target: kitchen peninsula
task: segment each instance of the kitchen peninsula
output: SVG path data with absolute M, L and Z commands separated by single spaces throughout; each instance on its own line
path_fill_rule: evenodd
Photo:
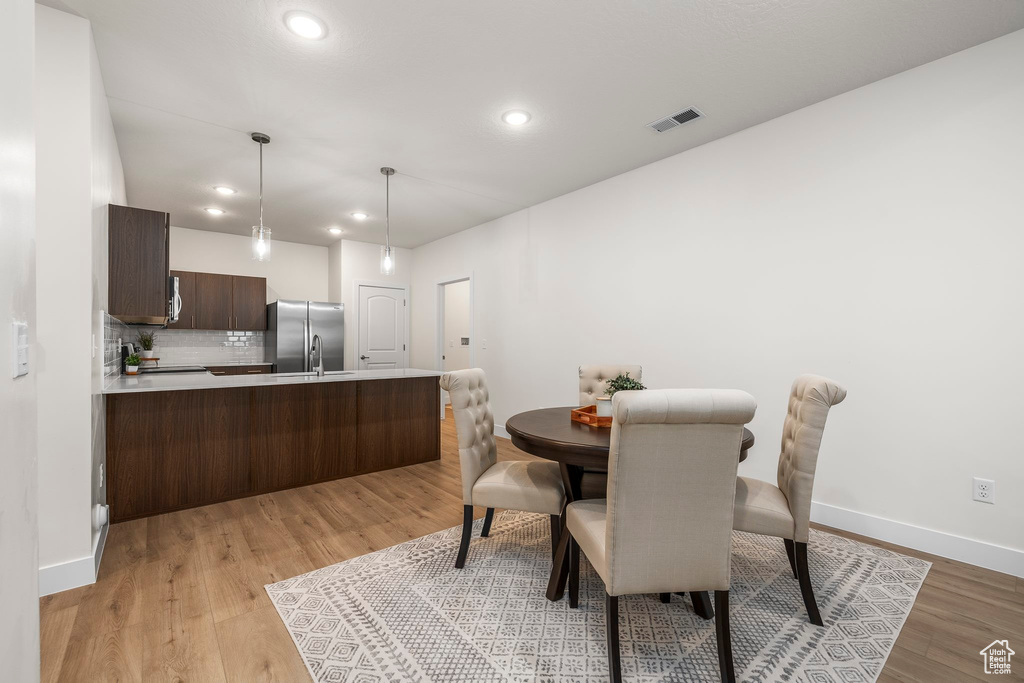
M 437 372 L 411 369 L 334 372 L 319 376 L 314 373 L 298 373 L 215 376 L 207 373 L 130 376 L 121 375 L 105 388 L 108 492 L 111 520 L 116 522 L 345 477 L 440 459 L 440 398 Z

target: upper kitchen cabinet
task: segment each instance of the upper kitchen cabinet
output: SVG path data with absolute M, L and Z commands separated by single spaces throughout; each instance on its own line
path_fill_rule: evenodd
M 182 310 L 177 324 L 168 325 L 168 329 L 193 329 L 261 331 L 266 329 L 266 278 L 180 271 L 173 271 L 170 275 L 179 277 L 179 289 L 182 299 Z
M 195 329 L 196 315 L 196 273 L 192 272 L 171 270 L 170 278 L 178 277 L 178 290 L 181 306 L 176 323 L 169 323 L 166 329 Z
M 168 319 L 170 295 L 169 286 L 169 213 L 109 204 L 108 219 L 108 314 L 126 323 L 164 324 Z
M 267 324 L 266 304 L 267 290 L 266 279 L 260 277 L 232 276 L 232 304 L 234 319 L 233 330 L 266 330 Z
M 233 330 L 234 318 L 232 303 L 232 284 L 233 276 L 228 275 L 205 273 L 195 273 L 195 329 L 222 330 Z

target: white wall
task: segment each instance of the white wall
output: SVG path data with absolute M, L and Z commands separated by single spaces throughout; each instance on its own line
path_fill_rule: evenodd
M 741 474 L 774 481 L 781 429 L 791 380 L 804 371 L 827 375 L 849 387 L 848 400 L 833 410 L 824 440 L 814 499 L 827 506 L 890 520 L 1021 551 L 1024 547 L 1024 470 L 1018 429 L 1023 415 L 1024 282 L 1021 190 L 1024 143 L 1019 117 L 1024 107 L 1024 32 L 1018 32 L 414 250 L 412 365 L 432 368 L 435 356 L 433 284 L 446 273 L 474 271 L 477 360 L 488 373 L 496 421 L 538 406 L 571 405 L 576 400 L 578 364 L 603 362 L 641 363 L 650 387 L 736 387 L 752 392 L 760 404 L 752 428 L 758 441 Z M 971 502 L 972 476 L 997 480 L 997 505 Z M 1023 554 L 995 550 L 1000 568 L 1024 574 Z M 956 538 L 920 531 L 914 538 L 955 545 Z
M 92 338 L 95 342 L 92 366 L 91 409 L 92 457 L 91 471 L 92 481 L 91 506 L 106 503 L 105 477 L 100 478 L 100 466 L 106 464 L 105 403 L 101 393 L 105 374 L 102 342 L 104 327 L 103 313 L 108 307 L 108 207 L 110 203 L 124 205 L 127 201 L 123 168 L 111 117 L 97 54 L 90 30 L 89 37 L 90 133 L 91 147 L 90 160 L 91 171 L 92 287 Z M 98 543 L 100 531 L 92 528 L 92 547 Z
M 44 410 L 38 428 L 39 465 L 40 589 L 45 593 L 93 581 L 99 533 L 92 528 L 92 504 L 106 498 L 98 479 L 98 466 L 105 461 L 103 401 L 99 393 L 102 375 L 102 325 L 99 311 L 106 306 L 107 262 L 106 204 L 125 203 L 124 178 L 88 21 L 44 6 L 36 6 L 36 80 L 35 84 L 37 233 L 38 399 Z
M 30 682 L 39 680 L 39 624 L 37 576 L 38 562 L 36 426 L 36 370 L 38 358 L 34 348 L 30 352 L 30 374 L 13 380 L 7 365 L 0 374 L 0 431 L 3 435 L 3 472 L 0 478 L 0 606 L 0 660 L 5 680 Z M 12 353 L 11 320 L 28 321 L 31 340 L 36 336 L 35 297 L 35 205 L 33 108 L 34 4 L 29 0 L 4 3 L 0 32 L 0 90 L 5 95 L 0 111 L 0 218 L 0 357 L 8 364 Z
M 328 248 L 275 240 L 272 245 L 272 259 L 268 262 L 252 261 L 251 237 L 176 227 L 172 227 L 170 238 L 170 269 L 262 277 L 267 277 L 267 303 L 282 299 L 326 301 L 328 294 Z
M 345 369 L 357 369 L 357 340 L 356 313 L 358 302 L 356 287 L 359 282 L 377 285 L 401 287 L 410 285 L 412 268 L 412 254 L 410 250 L 393 247 L 395 262 L 395 273 L 389 276 L 380 274 L 380 245 L 350 240 L 342 240 L 340 250 L 336 255 L 340 256 L 340 272 L 337 277 L 340 284 L 340 301 L 345 305 Z M 338 300 L 332 297 L 332 301 Z

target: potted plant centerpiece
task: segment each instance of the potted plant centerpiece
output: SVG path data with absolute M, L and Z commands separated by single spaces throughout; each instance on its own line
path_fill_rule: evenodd
M 125 372 L 129 375 L 135 375 L 139 374 L 139 366 L 141 362 L 140 356 L 137 354 L 131 354 L 125 358 Z
M 597 398 L 597 415 L 601 417 L 608 417 L 612 416 L 612 397 L 616 392 L 626 390 L 643 390 L 647 388 L 640 381 L 630 377 L 628 372 L 620 374 L 609 381 L 605 392 L 606 396 Z
M 154 337 L 153 333 L 142 331 L 137 334 L 137 339 L 141 348 L 141 357 L 144 359 L 150 359 L 155 357 L 154 346 Z

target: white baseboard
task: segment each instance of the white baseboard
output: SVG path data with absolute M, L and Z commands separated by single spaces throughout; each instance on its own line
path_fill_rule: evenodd
M 506 430 L 504 424 L 494 424 L 494 435 L 498 436 L 503 438 L 510 439 L 510 435 Z
M 973 565 L 1024 578 L 1024 551 L 966 538 L 942 532 L 821 503 L 812 502 L 811 517 L 813 522 Z
M 40 597 L 95 583 L 98 573 L 101 559 L 109 527 L 108 523 L 101 528 L 91 554 L 81 558 L 62 563 L 40 568 L 38 577 Z

